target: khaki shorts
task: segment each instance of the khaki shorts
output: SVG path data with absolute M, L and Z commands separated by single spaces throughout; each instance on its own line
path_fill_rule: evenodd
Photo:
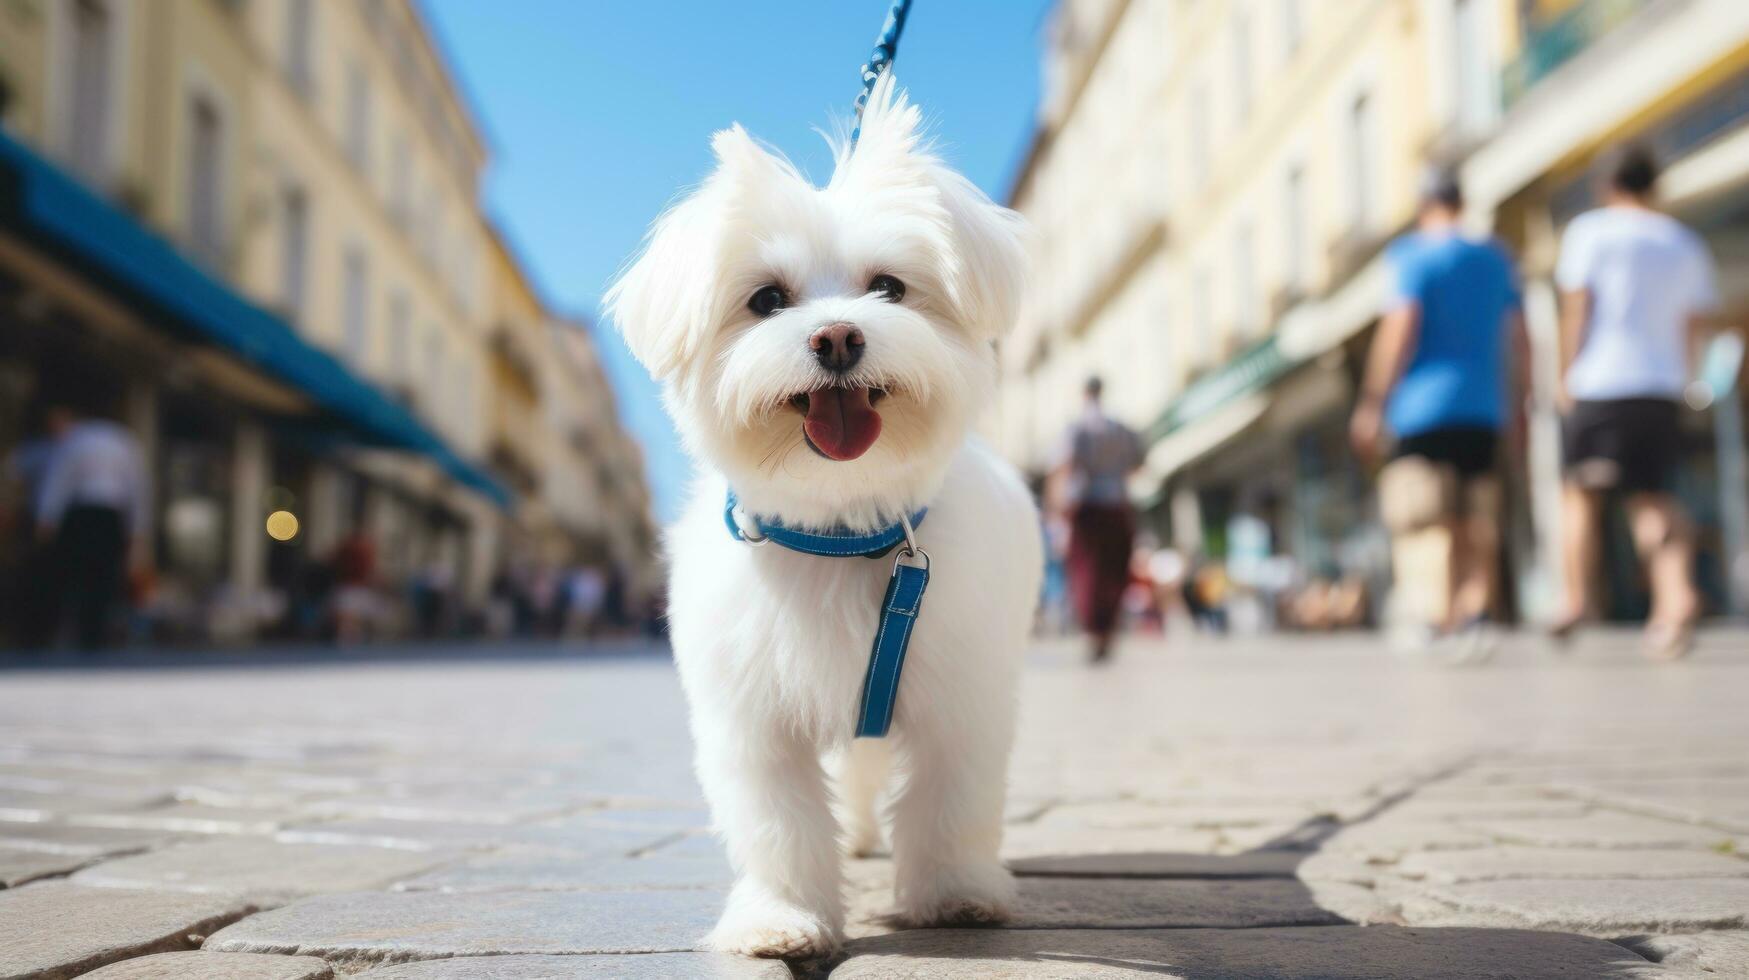
M 1379 503 L 1382 521 L 1392 534 L 1401 534 L 1426 528 L 1454 518 L 1473 516 L 1497 517 L 1501 498 L 1500 481 L 1491 473 L 1462 477 L 1455 465 L 1433 461 L 1421 456 L 1402 456 L 1386 464 L 1379 477 Z

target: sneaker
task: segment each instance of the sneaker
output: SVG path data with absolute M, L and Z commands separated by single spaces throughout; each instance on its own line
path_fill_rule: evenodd
M 1490 662 L 1498 651 L 1503 641 L 1503 635 L 1486 616 L 1477 616 L 1464 623 L 1449 636 L 1452 646 L 1451 661 L 1454 665 L 1475 666 Z
M 1695 639 L 1693 625 L 1689 621 L 1677 624 L 1648 623 L 1644 636 L 1644 654 L 1654 662 L 1672 662 L 1683 658 L 1693 650 Z

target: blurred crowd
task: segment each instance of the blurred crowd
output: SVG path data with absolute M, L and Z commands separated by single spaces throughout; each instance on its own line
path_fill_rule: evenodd
M 1433 169 L 1424 178 L 1416 224 L 1385 250 L 1392 283 L 1356 392 L 1349 432 L 1352 455 L 1376 476 L 1379 521 L 1388 535 L 1389 596 L 1359 577 L 1305 569 L 1273 541 L 1266 500 L 1242 501 L 1214 534 L 1201 527 L 1177 536 L 1215 545 L 1192 554 L 1160 545 L 1155 529 L 1139 529 L 1126 481 L 1144 463 L 1139 437 L 1103 409 L 1101 379 L 1086 382 L 1084 411 L 1066 435 L 1044 496 L 1052 572 L 1047 578 L 1045 621 L 1058 629 L 1072 621 L 1089 636 L 1092 662 L 1107 660 L 1120 625 L 1161 630 L 1177 617 L 1207 631 L 1326 630 L 1387 624 L 1404 650 L 1450 652 L 1470 661 L 1490 654 L 1504 619 L 1501 584 L 1502 467 L 1524 454 L 1532 368 L 1515 259 L 1500 242 L 1465 230 L 1463 191 L 1454 173 Z M 1717 274 L 1705 240 L 1654 206 L 1659 163 L 1647 149 L 1631 145 L 1599 176 L 1598 207 L 1574 220 L 1564 234 L 1556 277 L 1561 310 L 1555 402 L 1561 417 L 1563 599 L 1548 632 L 1559 640 L 1599 612 L 1598 565 L 1605 509 L 1620 504 L 1652 597 L 1645 625 L 1646 655 L 1668 661 L 1686 653 L 1704 604 L 1694 582 L 1693 526 L 1675 492 L 1684 405 L 1711 401 L 1693 369 L 1719 325 Z
M 90 651 L 127 640 L 160 640 L 175 632 L 187 599 L 160 585 L 150 558 L 151 483 L 137 438 L 120 423 L 56 403 L 42 410 L 39 431 L 7 454 L 0 477 L 0 649 L 72 646 Z M 246 613 L 264 638 L 285 641 L 325 641 L 346 645 L 385 640 L 475 637 L 592 639 L 658 629 L 660 609 L 637 604 L 624 570 L 610 562 L 565 564 L 513 558 L 494 575 L 485 608 L 469 608 L 458 593 L 451 563 L 433 560 L 396 582 L 382 572 L 378 540 L 357 521 L 327 554 L 308 556 L 303 550 L 283 549 L 272 552 L 274 586 L 253 597 Z

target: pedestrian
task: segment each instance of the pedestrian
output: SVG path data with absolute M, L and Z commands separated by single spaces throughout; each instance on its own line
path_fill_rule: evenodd
M 1065 565 L 1070 593 L 1081 627 L 1091 636 L 1091 661 L 1098 663 L 1108 659 L 1129 574 L 1136 523 L 1127 497 L 1127 478 L 1142 461 L 1137 435 L 1103 411 L 1101 378 L 1093 377 L 1086 382 L 1084 409 L 1069 431 L 1058 471 L 1063 474 L 1070 531 L 1069 546 Z
M 380 605 L 377 593 L 377 550 L 375 542 L 361 523 L 356 522 L 336 546 L 330 560 L 335 586 L 332 612 L 336 643 L 343 646 L 361 642 L 374 634 L 380 619 Z
M 39 538 L 37 508 L 42 484 L 58 441 L 47 431 L 56 412 L 51 410 L 43 421 L 41 433 L 16 445 L 0 466 L 0 478 L 5 486 L 5 513 L 0 523 L 4 528 L 4 560 L 6 624 L 11 639 L 24 649 L 49 645 L 60 622 L 52 543 Z
M 1567 602 L 1553 632 L 1562 638 L 1594 610 L 1592 576 L 1599 562 L 1599 516 L 1606 493 L 1622 494 L 1637 548 L 1648 574 L 1653 599 L 1645 633 L 1647 654 L 1669 660 L 1687 652 L 1701 604 L 1691 577 L 1692 541 L 1690 526 L 1672 490 L 1681 445 L 1679 401 L 1689 377 L 1690 352 L 1718 301 L 1715 266 L 1702 239 L 1652 204 L 1659 167 L 1650 152 L 1638 147 L 1622 151 L 1602 183 L 1603 206 L 1574 218 L 1563 237 L 1556 275 L 1562 306 L 1560 344 L 1562 371 L 1558 402 L 1563 413 L 1563 544 Z
M 51 408 L 46 425 L 56 444 L 42 476 L 35 509 L 39 538 L 52 546 L 56 588 L 62 608 L 73 615 L 77 645 L 90 651 L 107 645 L 114 639 L 116 615 L 126 593 L 125 588 L 130 567 L 143 565 L 146 553 L 145 530 L 148 522 L 149 482 L 142 452 L 136 438 L 122 425 L 103 419 L 81 418 L 68 407 Z
M 564 635 L 589 639 L 595 639 L 602 624 L 602 614 L 607 596 L 608 583 L 606 574 L 600 566 L 592 563 L 584 563 L 574 567 L 566 578 L 565 584 L 567 619 Z
M 1509 374 L 1510 347 L 1523 351 L 1523 324 L 1513 262 L 1499 243 L 1466 235 L 1462 229 L 1463 194 L 1454 174 L 1433 171 L 1423 182 L 1416 228 L 1391 244 L 1386 255 L 1394 285 L 1371 349 L 1351 427 L 1352 447 L 1365 462 L 1378 461 L 1389 437 L 1395 441 L 1379 481 L 1380 510 L 1391 536 L 1399 618 L 1421 649 L 1431 637 L 1465 636 L 1471 656 L 1486 652 L 1497 578 L 1501 484 L 1495 467 L 1512 402 Z

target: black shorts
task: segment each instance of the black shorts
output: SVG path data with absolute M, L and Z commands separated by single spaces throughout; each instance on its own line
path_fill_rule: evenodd
M 1578 401 L 1563 422 L 1563 465 L 1569 480 L 1587 489 L 1635 492 L 1667 492 L 1671 487 L 1681 450 L 1680 410 L 1677 402 L 1656 397 L 1600 401 Z
M 1395 446 L 1393 458 L 1417 456 L 1437 464 L 1449 465 L 1455 469 L 1460 479 L 1467 480 L 1494 473 L 1499 438 L 1497 430 L 1480 427 L 1453 427 L 1437 429 L 1400 438 Z

